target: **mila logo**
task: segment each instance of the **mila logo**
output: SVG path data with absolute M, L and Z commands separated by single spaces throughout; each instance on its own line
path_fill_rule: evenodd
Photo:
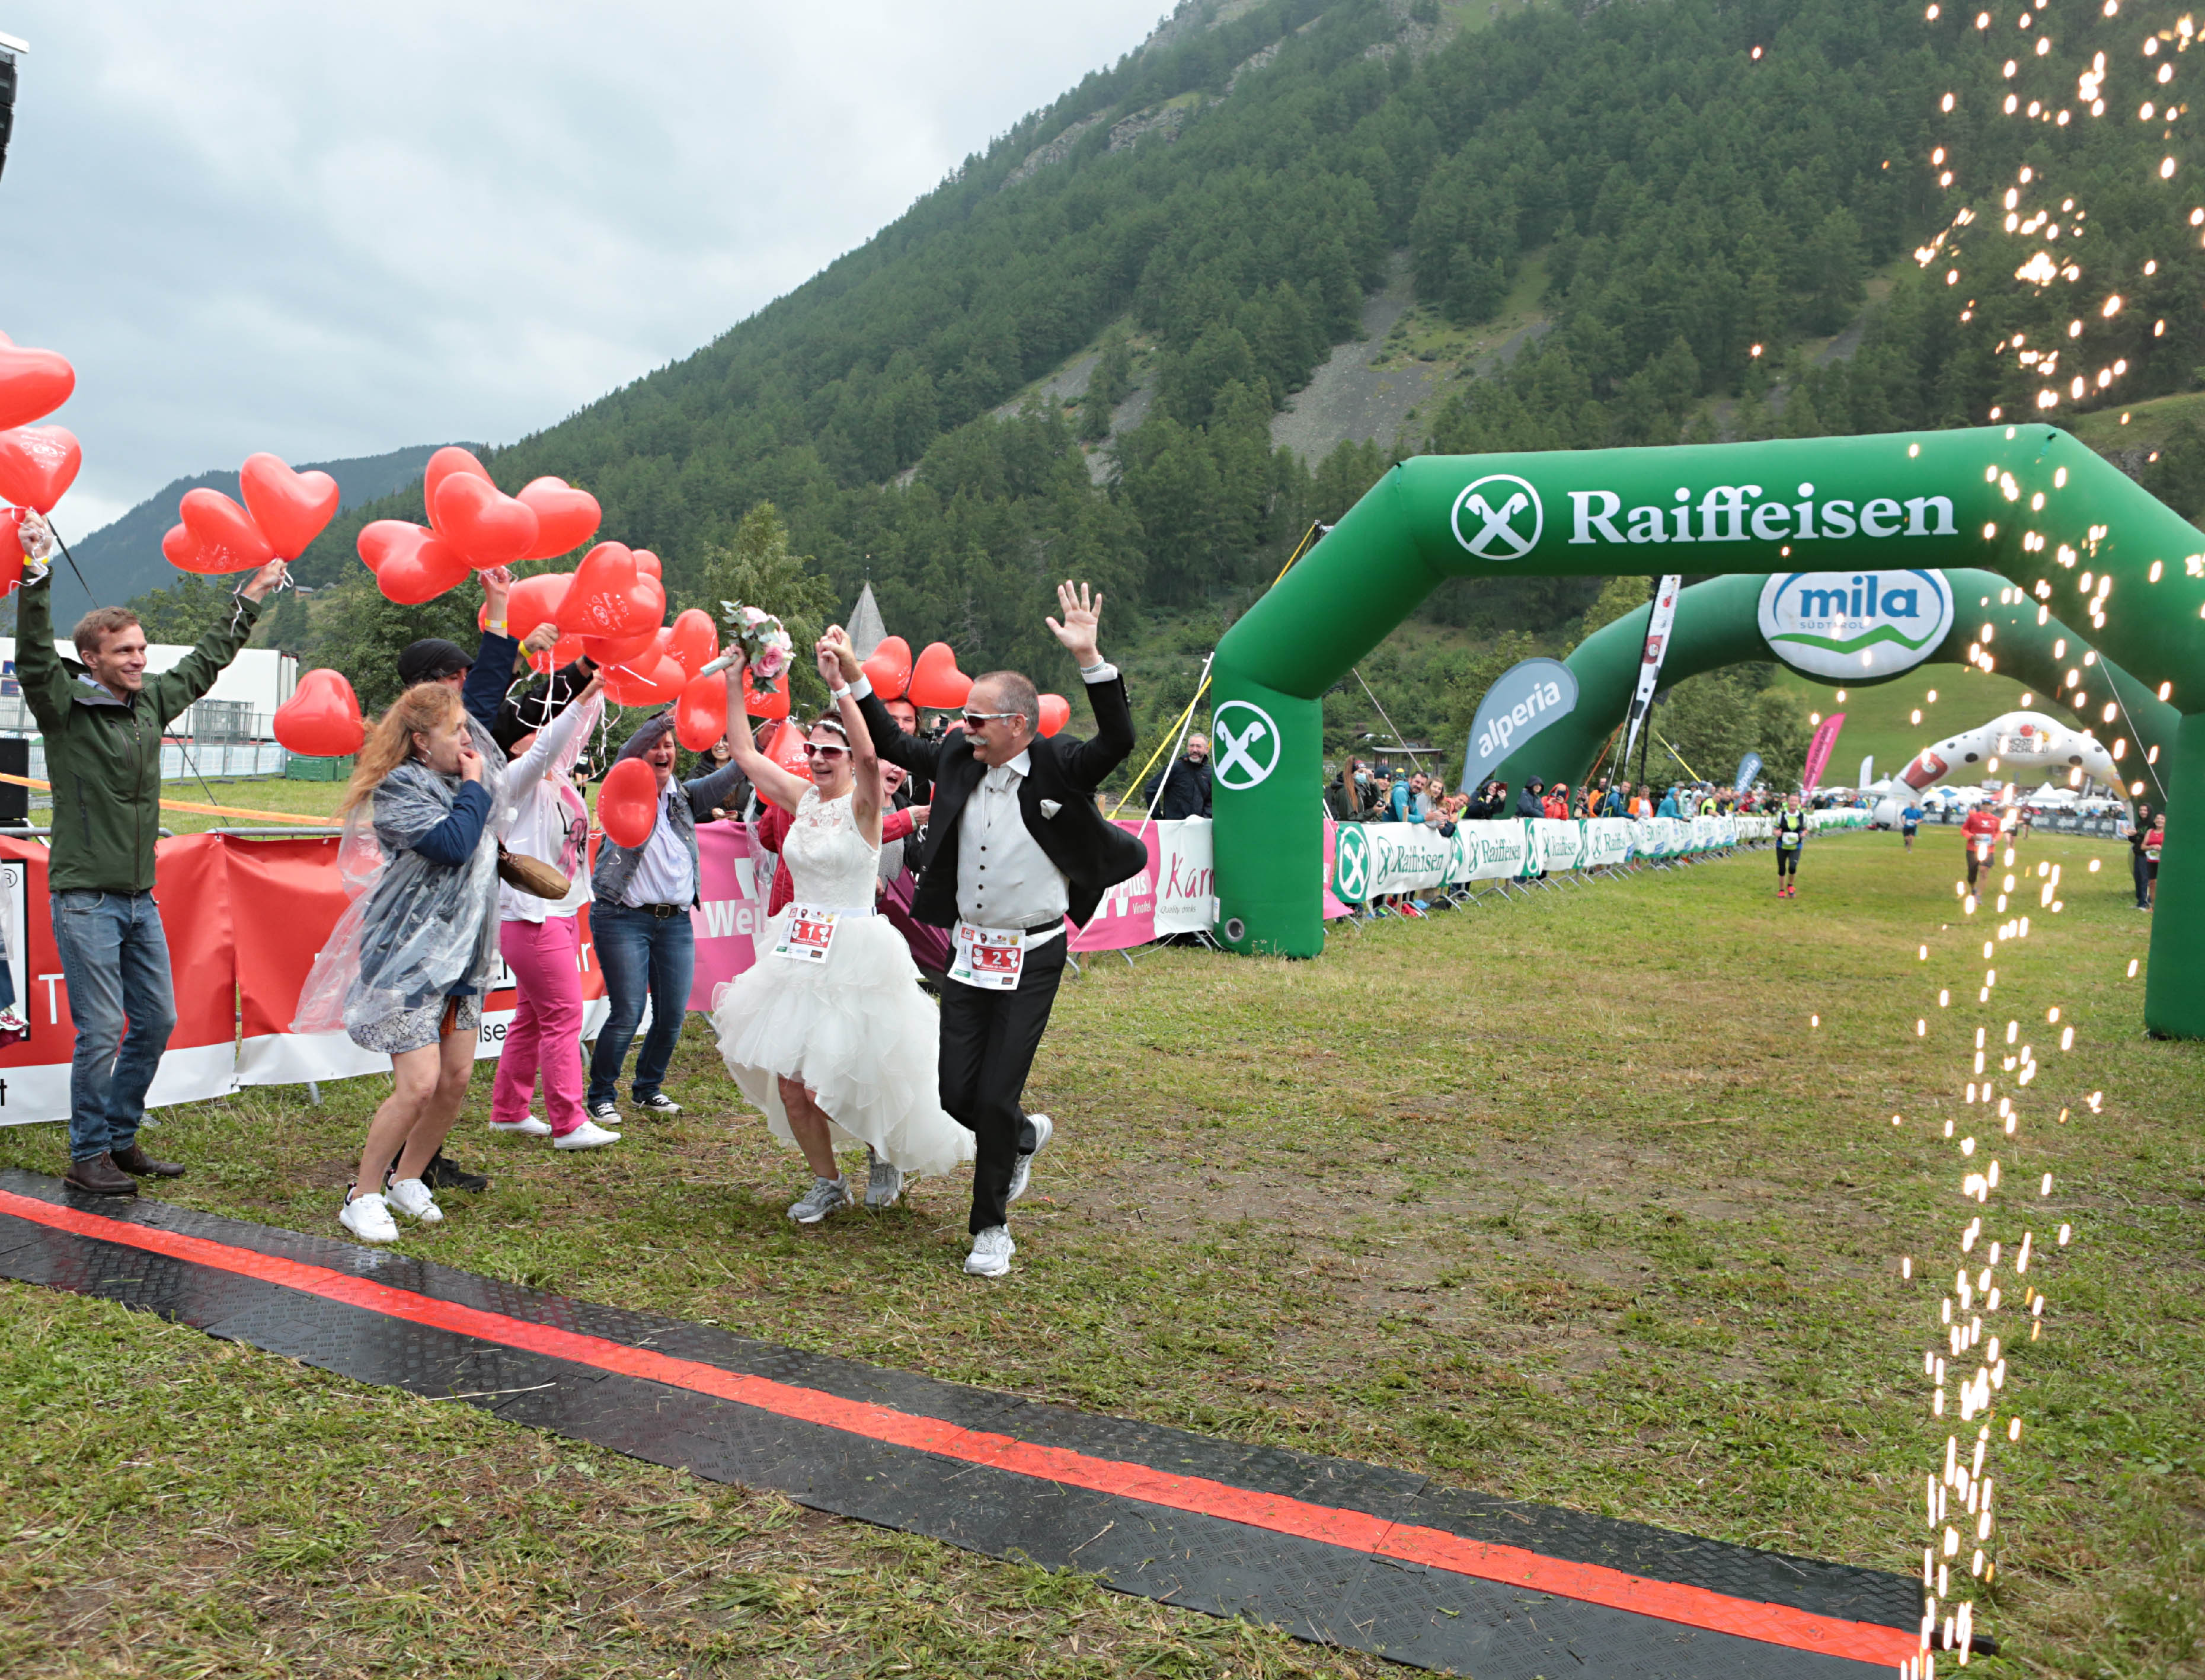
M 1762 588 L 1758 608 L 1759 629 L 1773 652 L 1803 674 L 1834 679 L 1896 674 L 1924 662 L 1949 634 L 1955 616 L 1952 592 L 1942 572 L 1932 570 L 1880 571 L 1773 574 Z

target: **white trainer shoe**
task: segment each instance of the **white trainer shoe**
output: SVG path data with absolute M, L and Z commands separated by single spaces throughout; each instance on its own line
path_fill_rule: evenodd
M 494 1133 L 535 1137 L 550 1136 L 553 1130 L 545 1121 L 529 1112 L 513 1123 L 502 1123 L 493 1119 L 489 1123 L 489 1129 Z
M 1030 1114 L 1027 1118 L 1035 1129 L 1036 1141 L 1032 1150 L 1021 1152 L 1017 1154 L 1007 1195 L 1007 1201 L 1015 1201 L 1025 1194 L 1029 1185 L 1033 1159 L 1048 1145 L 1053 1135 L 1053 1121 L 1045 1114 Z
M 597 1125 L 595 1122 L 585 1120 L 565 1135 L 553 1137 L 552 1147 L 560 1150 L 584 1150 L 604 1147 L 620 1141 L 622 1134 Z
M 807 1225 L 818 1224 L 830 1213 L 850 1204 L 847 1178 L 838 1177 L 833 1179 L 816 1177 L 811 1189 L 788 1209 L 788 1217 L 796 1223 Z
M 1006 1225 L 999 1225 L 984 1230 L 974 1236 L 972 1248 L 963 1266 L 967 1275 L 992 1278 L 1007 1275 L 1016 1248 Z
M 399 1212 L 424 1224 L 440 1223 L 444 1217 L 425 1183 L 419 1178 L 392 1179 L 384 1194 L 384 1200 Z
M 340 1212 L 340 1224 L 361 1242 L 377 1244 L 397 1242 L 401 1235 L 382 1195 L 370 1193 L 350 1194 Z
M 869 1175 L 864 1205 L 869 1209 L 880 1210 L 892 1207 L 902 1194 L 904 1175 L 901 1170 L 881 1157 L 868 1146 Z

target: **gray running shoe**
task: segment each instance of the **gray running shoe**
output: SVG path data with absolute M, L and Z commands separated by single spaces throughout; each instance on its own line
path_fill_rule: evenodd
M 963 1270 L 969 1275 L 992 1278 L 1006 1275 L 1010 1269 L 1011 1260 L 1016 1251 L 1007 1226 L 989 1227 L 975 1236 Z
M 903 1185 L 903 1171 L 879 1156 L 868 1146 L 869 1176 L 864 1205 L 869 1209 L 878 1210 L 893 1206 L 900 1196 Z
M 1007 1195 L 1007 1201 L 1015 1201 L 1025 1194 L 1029 1185 L 1033 1159 L 1049 1144 L 1053 1135 L 1053 1121 L 1044 1114 L 1030 1114 L 1027 1118 L 1034 1129 L 1036 1138 L 1033 1148 L 1017 1154 Z
M 829 1213 L 848 1205 L 850 1200 L 847 1180 L 841 1177 L 833 1179 L 816 1177 L 812 1188 L 805 1196 L 789 1206 L 787 1216 L 799 1224 L 815 1224 L 823 1220 Z

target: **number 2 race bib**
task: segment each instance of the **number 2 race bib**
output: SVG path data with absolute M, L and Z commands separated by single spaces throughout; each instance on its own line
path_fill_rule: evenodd
M 951 978 L 975 988 L 1013 991 L 1018 987 L 1025 952 L 1025 935 L 1019 931 L 982 928 L 960 921 L 954 929 Z

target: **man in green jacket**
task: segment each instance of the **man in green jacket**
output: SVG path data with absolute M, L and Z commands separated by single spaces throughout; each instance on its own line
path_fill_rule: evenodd
M 251 634 L 263 599 L 284 579 L 284 562 L 270 561 L 239 589 L 233 609 L 172 671 L 147 679 L 146 634 L 127 608 L 98 607 L 81 618 L 73 634 L 80 664 L 59 658 L 53 646 L 50 579 L 43 564 L 52 542 L 42 519 L 26 513 L 20 529 L 27 564 L 17 605 L 16 678 L 42 735 L 53 801 L 48 870 L 52 923 L 77 1035 L 72 1067 L 68 1187 L 102 1196 L 136 1194 L 138 1176 L 180 1177 L 182 1167 L 150 1159 L 136 1141 L 145 1099 L 175 1019 L 170 962 L 153 892 L 163 726 L 206 693 Z

